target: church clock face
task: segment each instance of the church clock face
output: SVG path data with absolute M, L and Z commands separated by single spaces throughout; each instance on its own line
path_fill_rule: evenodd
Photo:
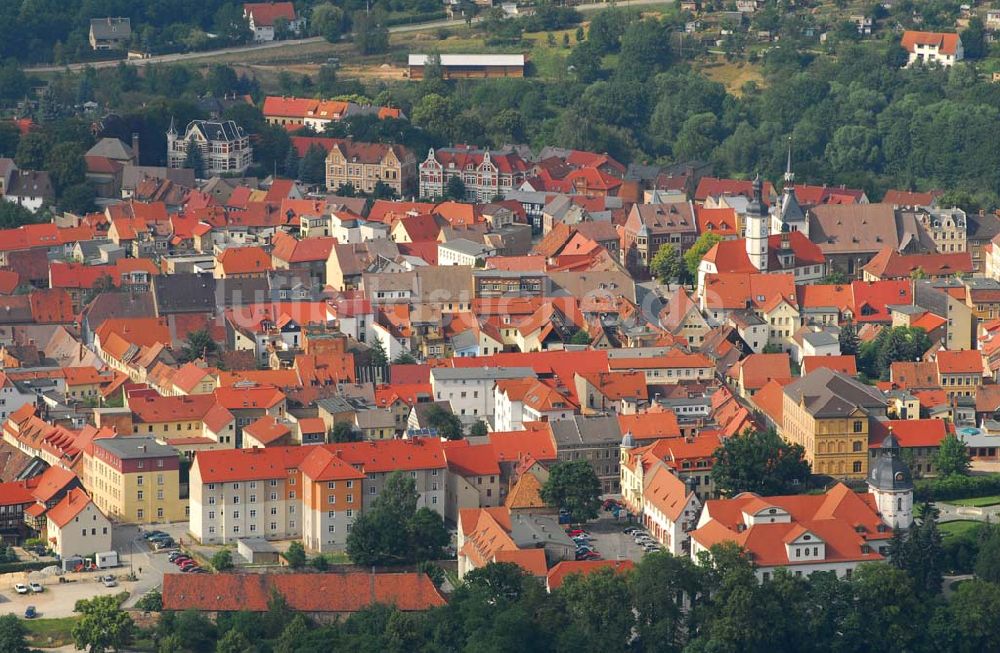
M 902 482 L 904 479 L 904 474 L 901 472 L 897 472 L 895 475 L 895 480 L 898 482 Z

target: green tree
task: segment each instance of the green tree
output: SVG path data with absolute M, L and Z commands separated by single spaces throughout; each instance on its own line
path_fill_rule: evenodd
M 966 29 L 961 32 L 961 39 L 965 58 L 970 59 L 979 59 L 984 57 L 988 51 L 986 39 L 985 27 L 982 19 L 978 16 L 972 16 L 969 20 Z
M 841 354 L 846 355 L 855 355 L 859 352 L 860 341 L 856 325 L 852 322 L 847 322 L 842 326 L 838 337 Z
M 690 278 L 697 278 L 698 274 L 698 268 L 702 259 L 713 246 L 722 240 L 722 237 L 715 233 L 708 231 L 704 231 L 698 238 L 692 246 L 684 253 L 683 258 Z
M 454 440 L 461 439 L 463 434 L 463 427 L 460 418 L 439 405 L 436 404 L 428 407 L 425 413 L 426 422 L 430 428 L 435 429 L 438 435 L 449 440 Z
M 583 522 L 597 517 L 600 505 L 601 484 L 592 466 L 585 460 L 577 460 L 556 463 L 551 469 L 548 478 L 541 488 L 541 497 L 548 505 L 567 510 L 573 522 Z
M 323 147 L 313 142 L 309 147 L 300 162 L 298 175 L 298 179 L 307 184 L 324 184 L 326 177 L 326 162 L 327 152 Z
M 288 564 L 293 569 L 299 569 L 306 565 L 306 556 L 304 548 L 301 542 L 296 540 L 292 542 L 286 552 L 284 553 L 284 557 Z
M 650 273 L 658 279 L 661 283 L 666 284 L 686 278 L 687 274 L 687 270 L 675 245 L 668 243 L 660 246 L 653 258 L 650 264 Z
M 35 216 L 27 209 L 22 206 L 6 201 L 0 201 L 0 228 L 15 228 L 24 225 L 34 223 L 36 220 Z
M 66 188 L 61 192 L 61 196 L 59 202 L 59 206 L 62 210 L 80 215 L 95 211 L 96 192 L 94 188 L 91 184 L 85 182 L 73 185 Z
M 575 42 L 579 43 L 585 40 L 585 34 L 583 26 L 578 26 L 575 32 Z
M 308 626 L 305 619 L 301 614 L 294 615 L 294 617 L 283 630 L 278 640 L 274 646 L 274 653 L 297 653 L 302 650 L 302 643 L 308 633 Z
M 15 123 L 11 122 L 0 123 L 0 156 L 13 158 L 16 154 L 20 137 L 20 133 Z
M 568 71 L 581 83 L 590 84 L 600 79 L 603 74 L 601 63 L 601 54 L 591 40 L 587 40 L 577 45 L 571 52 L 566 61 Z
M 588 575 L 570 574 L 557 591 L 564 601 L 573 632 L 586 643 L 586 649 L 592 651 L 626 651 L 635 625 L 635 613 L 630 609 L 631 599 L 627 577 L 610 568 L 604 568 Z
M 27 631 L 19 618 L 13 614 L 8 614 L 0 617 L 0 651 L 7 653 L 28 653 L 29 649 L 26 639 Z
M 371 353 L 371 364 L 377 366 L 383 366 L 388 364 L 388 357 L 381 340 L 376 339 L 371 345 L 370 355 Z
M 194 140 L 190 140 L 187 144 L 186 154 L 183 168 L 188 168 L 193 170 L 196 178 L 200 179 L 204 178 L 206 172 L 203 155 L 200 148 Z
M 26 170 L 44 170 L 48 153 L 53 146 L 52 139 L 44 132 L 30 132 L 20 138 L 14 160 L 19 169 Z
M 839 270 L 835 269 L 830 269 L 826 276 L 819 281 L 819 284 L 828 285 L 848 285 L 851 281 L 846 274 Z
M 921 517 L 913 523 L 906 533 L 895 533 L 890 548 L 890 562 L 896 567 L 906 572 L 912 580 L 914 588 L 922 594 L 933 595 L 940 592 L 943 572 L 943 559 L 941 549 L 941 536 L 937 526 L 937 511 L 929 503 L 921 507 Z
M 119 608 L 120 597 L 112 595 L 104 595 L 77 601 L 77 608 L 83 614 L 72 629 L 72 635 L 77 649 L 84 649 L 92 653 L 104 653 L 108 651 L 120 651 L 132 641 L 135 626 L 130 616 Z
M 232 553 L 230 549 L 222 549 L 214 554 L 211 560 L 211 566 L 221 573 L 233 569 L 234 565 L 232 557 Z
M 670 44 L 663 26 L 657 20 L 649 18 L 632 22 L 625 30 L 621 38 L 621 53 L 616 75 L 625 75 L 632 79 L 643 80 L 648 79 L 669 65 L 671 58 Z
M 592 339 L 589 333 L 584 329 L 582 328 L 577 330 L 569 340 L 568 344 L 579 345 L 589 345 Z
M 218 353 L 218 344 L 213 338 L 207 329 L 200 329 L 200 330 L 189 332 L 182 349 L 179 358 L 182 362 L 188 362 L 200 359 L 207 360 Z
M 472 437 L 483 437 L 488 435 L 488 428 L 485 422 L 481 420 L 478 420 L 469 427 L 469 435 Z
M 136 604 L 136 608 L 143 611 L 156 612 L 160 612 L 163 608 L 162 595 L 159 591 L 154 589 L 143 595 Z
M 741 436 L 726 438 L 714 454 L 716 461 L 710 473 L 718 491 L 726 496 L 732 496 L 749 490 L 765 496 L 793 493 L 807 481 L 810 474 L 809 464 L 804 457 L 804 450 L 801 445 L 787 443 L 772 429 L 763 431 L 747 429 Z
M 1000 528 L 994 525 L 989 525 L 982 530 L 979 545 L 979 550 L 976 556 L 974 570 L 977 577 L 988 582 L 1000 585 Z
M 445 189 L 445 197 L 458 201 L 464 201 L 466 198 L 466 187 L 460 175 L 455 175 L 450 178 Z
M 450 538 L 439 513 L 425 507 L 416 509 L 419 498 L 413 478 L 401 471 L 397 471 L 388 476 L 382 490 L 373 503 L 355 522 L 347 540 L 347 552 L 354 563 L 362 566 L 407 564 L 438 558 Z
M 887 380 L 892 363 L 899 361 L 916 361 L 921 359 L 932 344 L 924 329 L 900 326 L 882 329 L 875 338 L 860 345 L 858 355 L 858 367 L 868 378 Z
M 980 579 L 970 579 L 962 582 L 946 604 L 940 604 L 930 626 L 931 639 L 934 645 L 934 650 L 958 653 L 975 653 L 1000 650 L 1000 635 L 992 625 L 1000 621 L 1000 586 Z
M 416 364 L 417 362 L 413 355 L 407 351 L 403 351 L 394 358 L 392 362 L 393 365 L 409 365 Z
M 224 634 L 219 640 L 216 649 L 216 653 L 244 653 L 252 649 L 250 641 L 239 630 L 231 629 Z
M 60 193 L 69 187 L 84 182 L 86 173 L 86 164 L 83 157 L 84 151 L 82 147 L 75 143 L 66 142 L 57 144 L 46 154 L 45 168 L 49 173 L 57 194 Z
M 971 458 L 967 446 L 954 434 L 947 434 L 941 441 L 937 452 L 934 457 L 934 463 L 939 476 L 967 475 L 971 466 Z
M 702 570 L 693 564 L 689 558 L 674 556 L 666 552 L 656 552 L 643 557 L 630 577 L 632 600 L 636 614 L 636 630 L 642 650 L 653 652 L 678 652 L 682 650 L 695 626 L 695 618 L 691 610 L 685 610 L 685 600 L 692 601 L 702 593 L 704 580 Z
M 361 437 L 361 433 L 355 430 L 353 425 L 348 422 L 336 422 L 331 431 L 331 442 L 336 443 L 343 443 L 360 441 Z
M 354 34 L 354 41 L 359 52 L 364 55 L 379 54 L 386 52 L 389 46 L 389 30 L 381 23 L 377 14 L 366 14 L 362 12 L 357 12 L 353 20 Z
M 293 146 L 288 148 L 288 149 L 283 166 L 283 170 L 286 177 L 293 179 L 297 179 L 299 174 L 300 166 L 300 160 L 296 148 Z

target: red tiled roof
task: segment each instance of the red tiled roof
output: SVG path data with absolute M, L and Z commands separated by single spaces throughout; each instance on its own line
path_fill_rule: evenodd
M 971 374 L 981 377 L 983 373 L 983 362 L 981 352 L 974 350 L 953 351 L 947 350 L 940 350 L 935 355 L 939 374 Z
M 294 6 L 292 2 L 268 2 L 264 3 L 244 3 L 244 15 L 252 15 L 256 25 L 269 26 L 274 26 L 277 19 L 283 18 L 289 21 L 294 21 L 296 17 Z
M 753 193 L 753 181 L 747 180 L 721 179 L 707 176 L 700 179 L 695 192 L 695 201 L 703 201 L 711 197 L 726 195 L 734 196 L 738 195 L 751 198 Z M 769 204 L 771 196 L 775 194 L 774 186 L 769 181 L 764 181 L 762 187 L 762 199 L 765 205 Z
M 671 410 L 661 412 L 651 412 L 628 415 L 618 415 L 619 426 L 622 433 L 630 432 L 637 441 L 666 438 L 675 438 L 682 434 L 675 414 Z
M 272 269 L 271 259 L 261 247 L 251 246 L 244 247 L 227 248 L 217 255 L 217 262 L 225 274 L 230 275 L 238 274 L 261 273 Z
M 891 189 L 886 191 L 882 201 L 884 203 L 892 204 L 896 206 L 929 206 L 933 204 L 937 197 L 941 195 L 943 191 L 935 190 L 925 192 L 908 191 Z
M 735 379 L 742 379 L 743 386 L 749 390 L 757 390 L 763 387 L 770 380 L 775 380 L 785 385 L 791 381 L 790 359 L 788 354 L 784 353 L 767 354 L 761 353 L 751 355 L 739 361 L 726 372 L 728 376 Z
M 920 31 L 906 30 L 903 35 L 901 42 L 901 46 L 909 52 L 913 53 L 918 45 L 938 47 L 941 54 L 950 55 L 956 55 L 959 42 L 959 35 L 955 33 L 927 32 Z
M 303 475 L 315 482 L 339 480 L 358 480 L 366 477 L 363 473 L 346 463 L 329 450 L 321 447 L 311 447 L 312 451 L 308 453 L 299 468 Z
M 492 444 L 471 445 L 466 440 L 461 440 L 454 443 L 445 443 L 444 452 L 445 460 L 450 471 L 466 477 L 499 475 L 500 469 L 497 460 L 497 454 Z
M 491 432 L 488 436 L 489 440 L 493 447 L 499 462 L 511 462 L 519 460 L 522 455 L 528 455 L 540 462 L 555 461 L 557 457 L 555 441 L 549 423 L 537 422 L 525 422 L 523 431 L 501 432 Z
M 60 528 L 62 528 L 87 507 L 92 502 L 89 496 L 80 488 L 74 488 L 68 492 L 64 498 L 47 512 L 47 518 Z
M 975 270 L 970 252 L 922 254 L 901 254 L 889 247 L 885 247 L 864 266 L 863 270 L 876 277 L 883 279 L 901 278 L 908 279 L 918 270 L 930 277 L 949 277 L 959 273 L 970 274 Z
M 254 438 L 258 442 L 265 446 L 282 438 L 289 435 L 291 431 L 287 425 L 280 423 L 272 416 L 267 415 L 244 427 L 243 432 Z
M 817 369 L 824 368 L 829 368 L 849 376 L 857 376 L 857 370 L 856 359 L 854 355 L 840 355 L 836 356 L 804 356 L 802 360 L 802 364 L 801 374 L 804 376 Z
M 409 572 L 370 574 L 366 572 L 336 573 L 243 574 L 229 573 L 209 575 L 170 573 L 163 577 L 163 602 L 165 610 L 188 610 L 230 612 L 240 611 L 267 612 L 273 590 L 283 596 L 292 610 L 308 613 L 353 613 L 376 604 L 391 605 L 402 611 L 421 611 L 445 605 L 445 600 L 426 574 Z
M 214 398 L 222 406 L 230 410 L 245 408 L 260 408 L 269 409 L 285 401 L 285 396 L 282 391 L 272 386 L 237 387 L 233 386 L 225 386 L 214 389 Z
M 13 294 L 16 289 L 20 284 L 20 276 L 16 271 L 8 270 L 0 270 L 0 294 L 8 295 Z
M 852 291 L 854 298 L 854 319 L 859 322 L 891 322 L 891 314 L 888 306 L 899 305 L 911 305 L 913 301 L 913 282 L 909 279 L 903 280 L 886 280 L 870 282 L 856 281 L 852 282 Z
M 56 288 L 40 289 L 32 291 L 29 296 L 30 305 L 33 321 L 38 324 L 67 324 L 75 321 L 76 315 L 73 310 L 71 297 L 65 290 Z
M 939 419 L 928 418 L 924 419 L 895 420 L 885 421 L 874 421 L 869 438 L 869 448 L 881 448 L 881 444 L 891 431 L 901 447 L 905 448 L 914 447 L 938 447 L 941 441 L 949 431 L 948 421 Z
M 32 490 L 33 497 L 40 503 L 46 503 L 52 499 L 55 495 L 62 491 L 74 481 L 77 480 L 77 476 L 70 470 L 58 466 L 54 467 L 50 467 L 38 477 L 34 480 L 36 484 Z

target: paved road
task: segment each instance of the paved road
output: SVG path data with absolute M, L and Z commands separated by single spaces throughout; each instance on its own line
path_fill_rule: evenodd
M 1000 521 L 1000 505 L 981 507 L 958 506 L 951 504 L 940 502 L 934 504 L 939 511 L 938 521 L 943 522 L 964 520 L 983 521 L 989 521 L 994 524 Z
M 173 63 L 203 59 L 210 59 L 221 56 L 246 52 L 256 52 L 283 47 L 318 43 L 323 41 L 323 37 L 310 37 L 308 38 L 267 42 L 200 52 L 168 54 L 143 59 L 123 60 L 127 64 L 139 66 L 163 63 Z M 42 66 L 26 68 L 24 72 L 45 73 L 67 71 L 80 71 L 89 66 L 95 69 L 110 68 L 116 67 L 122 60 L 114 60 L 84 63 L 76 63 L 59 66 Z M 465 23 L 463 19 L 439 20 L 414 24 L 389 27 L 389 33 L 404 33 L 431 30 L 443 27 L 457 27 Z M 662 4 L 664 0 L 626 0 L 618 6 L 626 7 L 658 4 Z M 608 7 L 608 3 L 595 3 L 576 6 L 577 10 L 583 12 L 594 11 Z M 475 18 L 472 22 L 479 22 L 480 18 Z

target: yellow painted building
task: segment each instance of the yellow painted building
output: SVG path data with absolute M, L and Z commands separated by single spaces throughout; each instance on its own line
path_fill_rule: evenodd
M 130 436 L 94 440 L 92 452 L 85 455 L 84 472 L 84 483 L 96 505 L 113 521 L 127 523 L 160 523 L 187 520 L 187 503 L 180 500 L 179 459 L 175 449 L 158 443 L 155 438 Z
M 876 389 L 865 385 L 852 378 L 827 368 L 820 368 L 784 388 L 782 436 L 786 441 L 803 446 L 806 458 L 815 474 L 822 474 L 840 478 L 864 479 L 868 472 L 868 440 L 871 420 L 886 413 L 886 400 Z

